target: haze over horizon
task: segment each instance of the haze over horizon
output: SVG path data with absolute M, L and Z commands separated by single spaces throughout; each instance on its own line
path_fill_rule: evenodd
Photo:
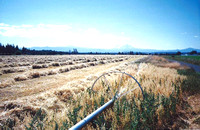
M 108 0 L 96 1 L 82 0 L 72 1 L 38 0 L 31 1 L 23 0 L 14 1 L 10 0 L 0 0 L 0 42 L 4 44 L 8 43 L 27 47 L 36 47 L 34 46 L 42 47 L 47 46 L 51 47 L 68 46 L 73 46 L 89 48 L 109 49 L 116 48 L 127 45 L 130 45 L 136 48 L 164 50 L 180 49 L 191 48 L 189 47 L 200 49 L 200 0 L 156 0 L 152 1 L 146 0 L 128 0 L 124 1 L 120 0 L 115 0 L 106 1 Z

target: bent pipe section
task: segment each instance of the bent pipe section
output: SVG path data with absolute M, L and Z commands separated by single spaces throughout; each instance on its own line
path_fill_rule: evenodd
M 91 88 L 93 92 L 94 91 L 95 92 L 93 89 L 94 86 L 97 81 L 102 77 L 109 74 L 110 73 L 120 73 L 125 74 L 132 78 L 134 81 L 135 79 L 135 81 L 138 85 L 139 86 L 142 93 L 144 99 L 144 97 L 143 90 L 139 82 L 131 75 L 127 73 L 118 71 L 110 71 L 112 72 L 105 73 L 98 77 L 94 82 Z
M 83 127 L 92 120 L 99 114 L 107 108 L 112 104 L 114 103 L 115 99 L 115 98 L 112 99 L 99 108 L 95 111 L 86 117 L 75 125 L 68 130 L 78 130 L 82 128 Z

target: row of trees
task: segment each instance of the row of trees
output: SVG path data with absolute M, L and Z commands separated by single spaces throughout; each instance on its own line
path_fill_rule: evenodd
M 73 51 L 65 52 L 60 51 L 44 50 L 33 50 L 23 47 L 24 48 L 20 49 L 17 44 L 16 46 L 14 45 L 9 44 L 5 45 L 5 46 L 0 43 L 0 55 L 53 55 L 60 54 L 58 55 L 67 54 L 78 54 L 78 53 L 77 49 L 73 49 Z
M 16 46 L 14 45 L 9 44 L 5 45 L 5 46 L 0 43 L 0 55 L 53 55 L 60 54 L 58 55 L 69 54 L 97 54 L 101 55 L 102 54 L 112 54 L 129 55 L 179 55 L 183 54 L 179 51 L 176 53 L 150 53 L 134 52 L 133 51 L 127 52 L 110 53 L 104 53 L 106 52 L 102 53 L 97 52 L 95 53 L 91 52 L 85 53 L 79 53 L 77 49 L 75 47 L 72 51 L 70 50 L 67 52 L 58 51 L 46 50 L 32 50 L 24 47 L 20 49 L 17 44 Z M 198 54 L 197 51 L 191 51 L 192 52 L 186 54 L 188 54 L 195 55 L 193 54 Z

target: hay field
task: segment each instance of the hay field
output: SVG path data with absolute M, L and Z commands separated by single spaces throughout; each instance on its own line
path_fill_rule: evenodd
M 126 76 L 121 79 L 121 75 L 110 75 L 106 77 L 109 81 L 111 90 L 108 91 L 103 80 L 97 83 L 97 92 L 92 92 L 90 88 L 96 78 L 104 73 L 111 71 L 119 71 L 126 72 L 135 77 L 144 89 L 144 99 L 139 89 L 138 89 L 122 97 L 114 103 L 112 107 L 108 109 L 82 129 L 162 129 L 167 128 L 171 129 L 184 128 L 199 128 L 198 124 L 189 125 L 190 122 L 198 121 L 198 116 L 189 120 L 192 112 L 200 113 L 200 109 L 195 106 L 195 111 L 187 106 L 187 102 L 182 87 L 187 79 L 186 75 L 182 75 L 177 71 L 182 70 L 188 70 L 189 68 L 176 63 L 170 62 L 161 57 L 153 56 L 109 56 L 75 55 L 73 56 L 7 56 L 1 57 L 1 78 L 0 99 L 1 103 L 0 110 L 0 125 L 5 128 L 24 129 L 68 129 L 112 98 L 118 86 L 120 86 L 120 91 L 123 91 L 124 87 L 129 88 L 137 86 L 130 78 Z M 23 68 L 23 71 L 17 71 Z M 8 69 L 14 69 L 10 72 Z M 197 104 L 188 104 L 192 106 Z
M 144 56 L 129 56 L 97 55 L 65 55 L 61 56 L 1 56 L 0 59 L 0 112 L 0 119 L 1 125 L 5 125 L 7 120 L 13 120 L 15 123 L 15 128 L 23 128 L 26 123 L 30 121 L 30 116 L 35 114 L 36 111 L 41 107 L 48 115 L 52 115 L 55 111 L 59 111 L 58 115 L 64 117 L 67 110 L 66 104 L 71 97 L 72 96 L 86 90 L 100 74 L 112 70 L 124 70 L 128 62 L 136 60 Z

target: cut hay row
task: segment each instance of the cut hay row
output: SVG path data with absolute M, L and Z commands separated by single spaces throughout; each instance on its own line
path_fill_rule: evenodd
M 42 71 L 36 71 L 24 74 L 24 75 L 22 74 L 18 75 L 13 79 L 16 81 L 22 81 L 35 78 L 39 78 L 41 76 L 54 75 L 56 74 L 68 72 L 68 71 L 80 69 L 92 66 L 94 66 L 108 63 L 107 61 L 97 61 L 97 62 L 81 63 L 82 64 L 73 65 L 65 67 L 62 67 L 50 70 Z M 118 62 L 121 60 L 116 61 Z M 113 63 L 111 62 L 113 61 L 109 62 L 110 63 Z
M 112 60 L 105 61 L 107 60 L 102 60 L 98 61 L 97 59 L 95 60 L 86 60 L 88 61 L 83 63 L 81 62 L 68 61 L 66 66 L 60 66 L 60 64 L 53 62 L 49 68 L 45 65 L 41 65 L 37 64 L 33 65 L 34 69 L 33 68 L 32 72 L 30 67 L 22 67 L 18 68 L 16 67 L 10 68 L 12 67 L 8 68 L 1 69 L 1 74 L 4 74 L 13 73 L 13 78 L 5 79 L 7 80 L 2 80 L 0 83 L 0 88 L 3 88 L 12 86 L 14 83 L 13 81 L 19 82 L 20 81 L 30 80 L 31 79 L 38 78 L 50 75 L 55 75 L 60 73 L 64 73 L 73 70 L 80 69 L 98 65 L 111 63 L 120 62 L 124 60 L 124 59 L 128 60 L 127 56 L 126 58 L 115 59 L 109 58 Z M 16 73 L 19 72 L 20 72 L 20 74 Z M 41 70 L 36 70 L 39 69 Z M 24 73 L 21 73 L 22 72 Z
M 127 60 L 132 57 L 130 56 L 92 56 L 94 57 L 88 56 L 76 56 L 78 57 L 70 56 L 56 56 L 58 57 L 50 56 L 46 56 L 42 58 L 40 56 L 34 57 L 36 56 L 29 56 L 31 57 L 25 56 L 13 56 L 13 58 L 11 58 L 8 56 L 1 56 L 3 60 L 0 63 L 0 73 L 1 75 L 11 73 L 23 72 L 27 71 L 31 69 L 42 69 L 56 67 L 66 66 L 70 65 L 74 65 L 83 63 L 96 64 L 102 64 L 124 61 L 122 60 Z M 21 63 L 21 59 L 23 59 L 22 61 Z M 26 63 L 23 63 L 24 62 Z
M 129 56 L 119 56 L 101 55 L 66 55 L 63 55 L 59 56 L 0 56 L 1 61 L 0 62 L 0 68 L 13 67 L 26 66 L 30 66 L 34 64 L 34 65 L 40 64 L 38 65 L 44 64 L 52 66 L 63 65 L 68 65 L 70 61 L 76 63 L 80 63 L 93 62 L 102 60 L 123 59 L 127 59 L 131 57 Z M 54 64 L 54 63 L 58 63 L 59 64 Z

